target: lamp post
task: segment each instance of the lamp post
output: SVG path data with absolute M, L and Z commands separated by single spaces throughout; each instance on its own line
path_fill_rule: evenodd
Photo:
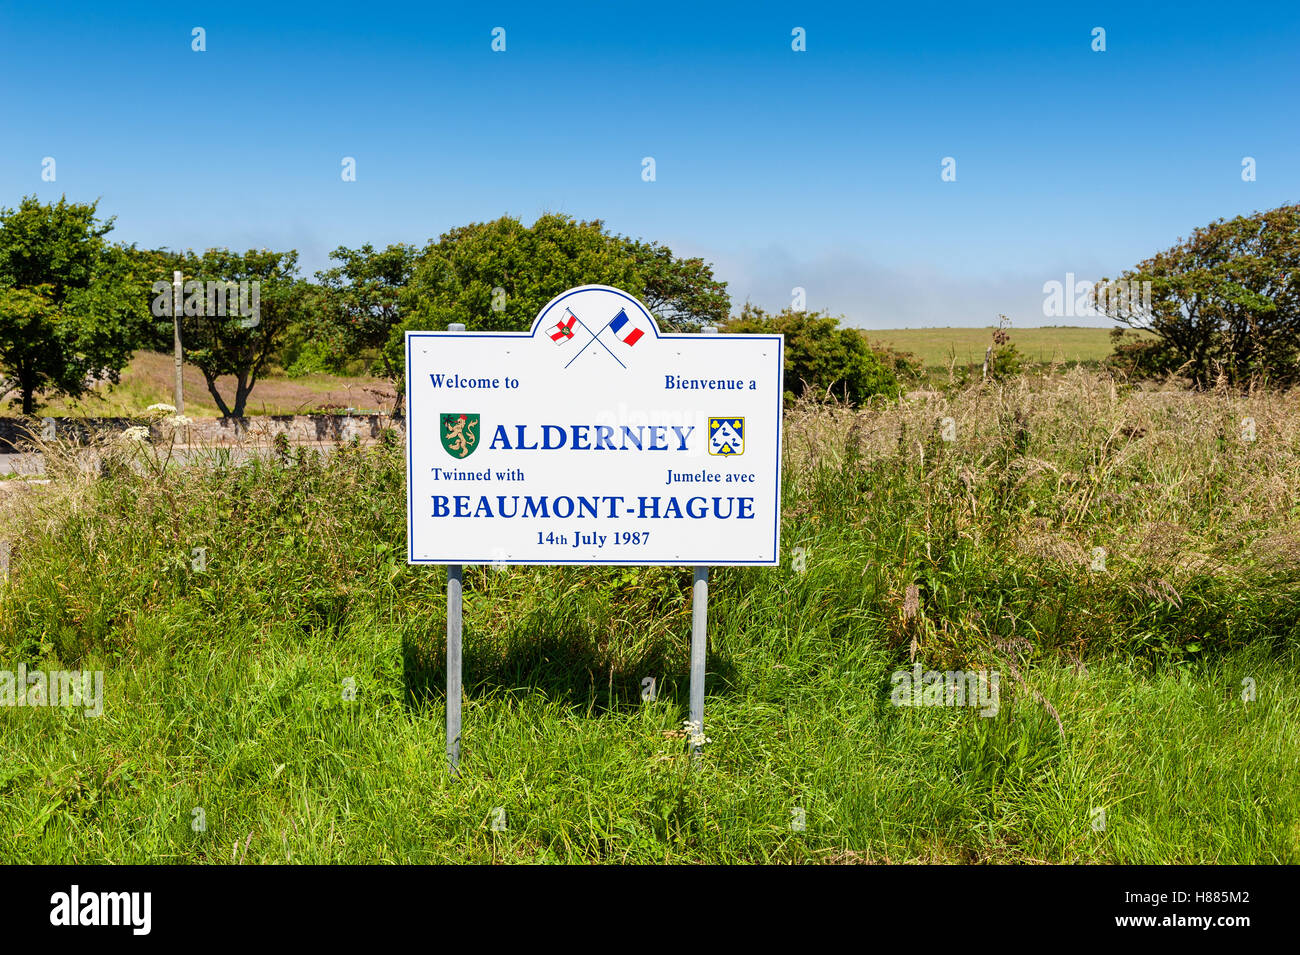
M 182 311 L 183 284 L 181 271 L 175 269 L 173 277 L 173 306 L 174 336 L 174 361 L 175 369 L 174 402 L 177 414 L 182 414 L 184 410 L 183 399 L 183 357 L 180 324 L 180 318 Z

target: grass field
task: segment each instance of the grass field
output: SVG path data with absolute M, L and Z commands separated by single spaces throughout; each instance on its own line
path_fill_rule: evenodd
M 104 670 L 104 715 L 0 706 L 0 841 L 12 862 L 612 861 L 1297 863 L 1300 851 L 1300 396 L 1126 391 L 1082 369 L 1061 376 L 852 411 L 803 404 L 787 415 L 782 539 L 786 555 L 803 546 L 804 565 L 712 571 L 706 751 L 693 768 L 684 748 L 690 569 L 467 568 L 463 777 L 450 780 L 443 765 L 444 573 L 404 563 L 404 463 L 399 442 L 273 457 L 257 467 L 160 468 L 121 461 L 92 476 L 50 450 L 51 484 L 0 494 L 0 525 L 13 545 L 8 586 L 0 585 L 0 666 Z M 912 667 L 998 671 L 1003 682 L 996 716 L 952 706 L 909 708 L 891 704 L 892 673 Z M 660 699 L 641 702 L 640 680 L 657 677 Z
M 953 360 L 958 365 L 981 364 L 995 327 L 936 327 L 882 330 L 868 329 L 863 331 L 869 341 L 880 341 L 896 349 L 916 354 L 927 369 L 946 368 Z M 1108 328 L 1059 326 L 1010 329 L 1011 340 L 1018 348 L 1026 360 L 1039 363 L 1062 362 L 1094 363 L 1106 357 L 1113 351 Z
M 321 374 L 292 379 L 276 373 L 258 382 L 249 399 L 247 413 L 251 415 L 308 413 L 315 410 L 351 407 L 361 410 L 388 410 L 392 404 L 393 389 L 390 383 L 371 378 L 350 378 Z M 174 365 L 171 355 L 139 351 L 122 373 L 119 385 L 103 384 L 92 394 L 81 399 L 52 398 L 41 407 L 39 414 L 51 416 L 90 416 L 95 417 L 138 416 L 154 403 L 174 403 Z M 183 371 L 185 413 L 191 417 L 217 417 L 220 413 L 208 390 L 202 374 L 196 366 L 185 364 Z M 217 380 L 218 389 L 228 403 L 233 401 L 234 379 L 228 376 Z

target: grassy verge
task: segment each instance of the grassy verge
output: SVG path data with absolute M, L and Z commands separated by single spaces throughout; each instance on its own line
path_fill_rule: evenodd
M 692 770 L 684 748 L 689 569 L 467 568 L 466 697 L 463 778 L 450 782 L 443 769 L 443 573 L 404 565 L 403 456 L 396 444 L 274 457 L 254 466 L 175 469 L 110 458 L 100 477 L 50 462 L 55 482 L 0 498 L 12 548 L 10 584 L 0 591 L 0 668 L 104 669 L 104 715 L 93 719 L 65 709 L 0 708 L 0 842 L 20 861 L 795 861 L 1300 862 L 1300 697 L 1300 504 L 1300 414 L 1295 397 L 1114 392 L 1107 381 L 1079 372 L 1034 390 L 1022 383 L 860 412 L 806 405 L 788 415 L 783 538 L 801 568 L 713 570 L 706 753 Z M 927 668 L 996 671 L 1003 677 L 996 716 L 967 707 L 892 706 L 890 675 L 917 662 Z M 659 699 L 640 699 L 645 676 L 658 679 Z

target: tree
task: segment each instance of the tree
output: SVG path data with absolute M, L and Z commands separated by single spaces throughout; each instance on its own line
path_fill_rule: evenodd
M 170 265 L 184 273 L 182 335 L 185 358 L 203 372 L 207 389 L 224 417 L 243 417 L 248 397 L 266 368 L 286 328 L 303 316 L 310 294 L 307 284 L 297 277 L 297 251 L 250 250 L 242 254 L 224 249 L 211 249 L 199 256 L 190 251 L 176 256 Z M 171 317 L 171 293 L 160 286 L 153 313 L 160 317 Z M 235 379 L 234 399 L 228 403 L 217 387 L 218 377 L 231 374 Z
M 76 347 L 66 341 L 60 314 L 53 304 L 49 284 L 31 288 L 0 286 L 0 366 L 8 375 L 0 384 L 5 395 L 18 389 L 23 415 L 34 415 L 36 390 L 42 387 L 75 391 L 84 376 L 70 354 Z
M 1300 205 L 1288 205 L 1262 213 L 1217 220 L 1193 231 L 1190 238 L 1122 273 L 1118 284 L 1103 279 L 1094 294 L 1099 309 L 1122 325 L 1154 333 L 1156 340 L 1123 343 L 1114 363 L 1130 368 L 1158 372 L 1181 370 L 1199 387 L 1221 375 L 1235 385 L 1258 377 L 1285 386 L 1300 380 Z M 1150 283 L 1150 308 L 1141 302 L 1143 283 Z
M 771 315 L 747 303 L 739 315 L 724 323 L 720 330 L 725 333 L 746 333 L 783 334 L 785 338 L 785 388 L 788 400 L 796 398 L 807 392 L 817 395 L 835 395 L 859 405 L 873 395 L 898 396 L 899 383 L 891 368 L 877 356 L 857 329 L 840 327 L 839 319 L 820 312 L 797 311 L 788 307 L 779 313 Z
M 398 316 L 387 342 L 384 368 L 404 369 L 403 330 L 440 330 L 457 321 L 472 330 L 505 331 L 528 330 L 541 307 L 566 289 L 585 284 L 606 284 L 633 292 L 669 327 L 693 328 L 725 320 L 729 306 L 724 284 L 713 277 L 711 267 L 699 259 L 676 259 L 668 248 L 607 233 L 601 221 L 582 222 L 563 215 L 551 214 L 540 216 L 530 227 L 509 216 L 489 222 L 471 224 L 447 232 L 421 252 L 404 295 L 399 298 Z
M 562 215 L 543 215 L 530 227 L 511 217 L 455 228 L 425 248 L 409 289 L 413 317 L 421 328 L 442 329 L 448 320 L 462 322 L 471 330 L 500 331 L 527 331 L 540 308 L 558 293 L 577 285 L 597 283 L 640 291 L 641 276 L 634 258 L 622 243 L 605 233 L 599 221 L 579 222 Z
M 135 337 L 134 348 L 171 353 L 174 345 L 174 331 L 169 310 L 166 316 L 153 314 L 158 298 L 157 284 L 164 281 L 170 287 L 178 260 L 177 253 L 164 249 L 141 249 L 133 245 L 114 246 L 112 252 L 119 257 L 121 280 L 130 285 L 129 294 L 138 305 L 133 305 L 133 314 L 139 313 L 142 319 Z
M 0 209 L 0 391 L 19 391 L 22 414 L 33 415 L 41 391 L 77 397 L 87 392 L 98 378 L 116 382 L 148 320 L 140 285 L 129 251 L 106 243 L 104 237 L 112 228 L 113 219 L 97 219 L 97 203 L 69 203 L 65 196 L 56 203 L 42 204 L 33 196 L 24 198 L 18 209 Z
M 725 283 L 714 278 L 711 267 L 700 258 L 680 259 L 674 257 L 670 249 L 657 243 L 623 240 L 637 264 L 642 276 L 641 298 L 662 323 L 674 329 L 693 330 L 705 325 L 726 321 L 730 308 L 730 302 Z
M 378 252 L 367 243 L 359 249 L 337 248 L 329 256 L 340 265 L 317 273 L 319 288 L 319 305 L 304 322 L 305 329 L 337 357 L 369 349 L 379 349 L 378 370 L 382 377 L 393 379 L 400 377 L 401 367 L 384 348 L 394 327 L 401 325 L 404 315 L 403 300 L 415 268 L 418 252 L 414 246 L 396 243 Z

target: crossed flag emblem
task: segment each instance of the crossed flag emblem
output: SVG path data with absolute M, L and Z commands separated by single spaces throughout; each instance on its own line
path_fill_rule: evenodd
M 619 341 L 631 348 L 645 333 L 628 318 L 625 309 L 620 309 L 599 331 L 593 332 L 571 309 L 566 307 L 562 316 L 549 331 L 550 337 L 557 344 L 562 345 L 575 338 L 574 325 L 579 326 L 591 336 L 586 343 L 565 365 L 566 370 L 592 343 L 598 343 L 623 369 L 627 367 L 600 337 L 606 329 L 610 330 Z

